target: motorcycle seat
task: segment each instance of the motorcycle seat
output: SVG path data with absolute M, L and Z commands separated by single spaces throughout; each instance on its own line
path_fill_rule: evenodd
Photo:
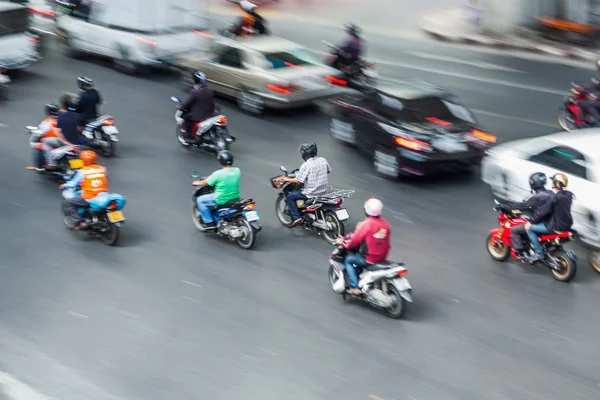
M 404 263 L 391 261 L 386 261 L 374 264 L 370 264 L 367 266 L 365 266 L 365 269 L 373 271 L 384 270 L 390 269 L 404 265 Z
M 552 240 L 558 238 L 566 238 L 570 237 L 571 233 L 570 231 L 563 231 L 559 232 L 551 233 L 546 234 L 538 235 L 540 241 L 547 241 Z
M 251 198 L 247 198 L 242 200 L 239 199 L 233 200 L 224 204 L 209 207 L 211 210 L 216 211 L 221 209 L 232 208 L 242 208 L 253 201 Z
M 95 197 L 89 200 L 88 201 L 91 211 L 101 211 L 105 209 L 112 201 L 115 201 L 117 205 L 117 210 L 121 210 L 124 206 L 126 202 L 126 200 L 122 195 L 114 193 L 104 192 L 99 194 Z

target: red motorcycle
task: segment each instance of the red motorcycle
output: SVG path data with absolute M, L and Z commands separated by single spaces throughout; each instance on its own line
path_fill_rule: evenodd
M 543 252 L 544 257 L 540 260 L 533 263 L 535 265 L 544 265 L 550 269 L 553 276 L 556 280 L 563 282 L 569 282 L 575 277 L 577 269 L 577 260 L 576 255 L 573 251 L 564 249 L 563 244 L 571 241 L 575 238 L 572 232 L 559 232 L 541 235 L 539 237 Z M 486 241 L 488 251 L 491 257 L 497 261 L 505 261 L 510 256 L 523 263 L 527 262 L 526 258 L 519 256 L 511 246 L 511 229 L 516 226 L 524 224 L 528 222 L 526 218 L 520 217 L 521 212 L 518 210 L 510 210 L 503 207 L 495 200 L 496 207 L 493 209 L 499 213 L 498 220 L 500 228 L 491 229 Z M 528 242 L 530 247 L 529 252 L 533 255 L 533 250 L 530 242 Z
M 558 124 L 566 131 L 570 131 L 587 128 L 592 126 L 589 122 L 591 117 L 587 111 L 581 112 L 580 102 L 588 100 L 589 92 L 585 87 L 571 83 L 573 87 L 571 90 L 571 94 L 563 99 L 563 103 L 559 109 L 558 118 Z

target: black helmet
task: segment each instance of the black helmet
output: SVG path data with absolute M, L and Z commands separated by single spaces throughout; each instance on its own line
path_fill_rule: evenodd
M 360 33 L 360 29 L 357 25 L 350 23 L 349 23 L 345 25 L 346 32 L 351 35 L 354 36 L 358 36 Z
M 317 147 L 316 143 L 305 143 L 300 146 L 300 153 L 304 161 L 317 156 Z
M 545 174 L 541 172 L 536 172 L 531 175 L 529 179 L 530 188 L 535 191 L 539 190 L 544 189 L 547 182 L 547 178 Z
M 225 150 L 218 153 L 217 158 L 221 166 L 232 166 L 233 164 L 234 158 L 232 153 L 226 150 Z
M 92 87 L 93 85 L 93 80 L 90 78 L 83 76 L 79 76 L 77 79 L 77 84 L 80 89 L 82 89 L 86 86 L 88 86 Z
M 45 112 L 47 116 L 53 117 L 57 117 L 59 113 L 59 106 L 53 103 L 47 103 L 45 107 Z
M 203 73 L 199 71 L 195 71 L 193 75 L 193 79 L 195 84 L 199 84 L 202 85 L 206 83 L 206 75 Z

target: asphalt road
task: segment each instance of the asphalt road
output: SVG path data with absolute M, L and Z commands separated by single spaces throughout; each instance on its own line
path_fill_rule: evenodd
M 135 78 L 119 74 L 99 59 L 71 60 L 51 50 L 44 62 L 15 78 L 10 101 L 0 103 L 0 182 L 3 194 L 0 201 L 0 274 L 0 369 L 48 397 L 62 399 L 269 399 L 476 400 L 599 399 L 600 389 L 597 331 L 600 326 L 597 310 L 600 282 L 581 247 L 573 246 L 580 256 L 579 275 L 570 285 L 555 282 L 548 271 L 492 262 L 483 244 L 488 231 L 497 224 L 489 191 L 477 174 L 391 183 L 374 176 L 370 161 L 330 139 L 326 119 L 315 110 L 270 114 L 261 119 L 241 114 L 230 101 L 221 102 L 237 140 L 235 147 L 236 163 L 243 169 L 243 193 L 256 199 L 264 227 L 254 252 L 243 251 L 233 244 L 196 231 L 191 222 L 190 171 L 209 172 L 217 167 L 213 156 L 184 150 L 175 139 L 171 94 L 181 94 L 168 73 Z M 280 165 L 299 166 L 298 144 L 314 139 L 333 167 L 332 184 L 356 190 L 356 199 L 346 202 L 354 224 L 360 220 L 362 200 L 372 194 L 383 199 L 393 231 L 392 258 L 406 262 L 416 298 L 405 319 L 397 322 L 362 304 L 345 302 L 331 291 L 326 276 L 329 245 L 314 235 L 280 226 L 274 213 L 275 191 L 267 184 Z M 77 74 L 92 76 L 108 102 L 102 109 L 113 115 L 122 134 L 118 158 L 102 161 L 109 168 L 111 189 L 128 197 L 122 245 L 113 249 L 64 229 L 60 216 L 60 192 L 54 183 L 24 169 L 30 158 L 24 126 L 40 122 L 45 102 L 55 100 L 62 90 L 74 91 Z M 502 141 L 554 132 L 555 112 L 568 82 L 588 80 L 591 72 L 556 65 L 440 48 L 398 41 L 393 48 L 383 39 L 369 48 L 369 55 L 379 61 L 381 73 L 392 78 L 423 77 L 456 92 L 465 104 L 477 110 L 481 123 Z M 286 34 L 318 51 L 320 38 L 335 39 L 335 31 L 315 28 L 300 35 L 301 28 L 287 23 Z M 19 384 L 0 372 L 0 385 L 15 391 Z M 36 399 L 32 396 L 11 395 L 13 400 Z

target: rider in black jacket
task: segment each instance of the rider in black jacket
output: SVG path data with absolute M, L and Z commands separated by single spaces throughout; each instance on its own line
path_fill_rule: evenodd
M 573 224 L 573 219 L 571 213 L 572 202 L 574 197 L 572 192 L 564 190 L 568 183 L 568 178 L 563 173 L 559 173 L 552 176 L 553 189 L 555 193 L 551 206 L 551 217 L 547 223 L 526 224 L 526 228 L 528 236 L 534 247 L 535 255 L 530 261 L 536 261 L 543 258 L 543 251 L 537 234 L 546 234 L 552 232 L 560 232 L 570 230 Z
M 554 196 L 552 191 L 545 188 L 547 178 L 545 174 L 541 172 L 536 172 L 529 177 L 529 182 L 533 195 L 522 202 L 510 202 L 503 204 L 504 207 L 518 210 L 529 211 L 529 221 L 533 224 L 543 223 L 548 221 L 551 213 L 551 206 Z M 526 234 L 525 224 L 515 226 L 511 230 L 511 244 L 516 253 L 520 255 L 525 250 L 523 244 L 523 238 Z

